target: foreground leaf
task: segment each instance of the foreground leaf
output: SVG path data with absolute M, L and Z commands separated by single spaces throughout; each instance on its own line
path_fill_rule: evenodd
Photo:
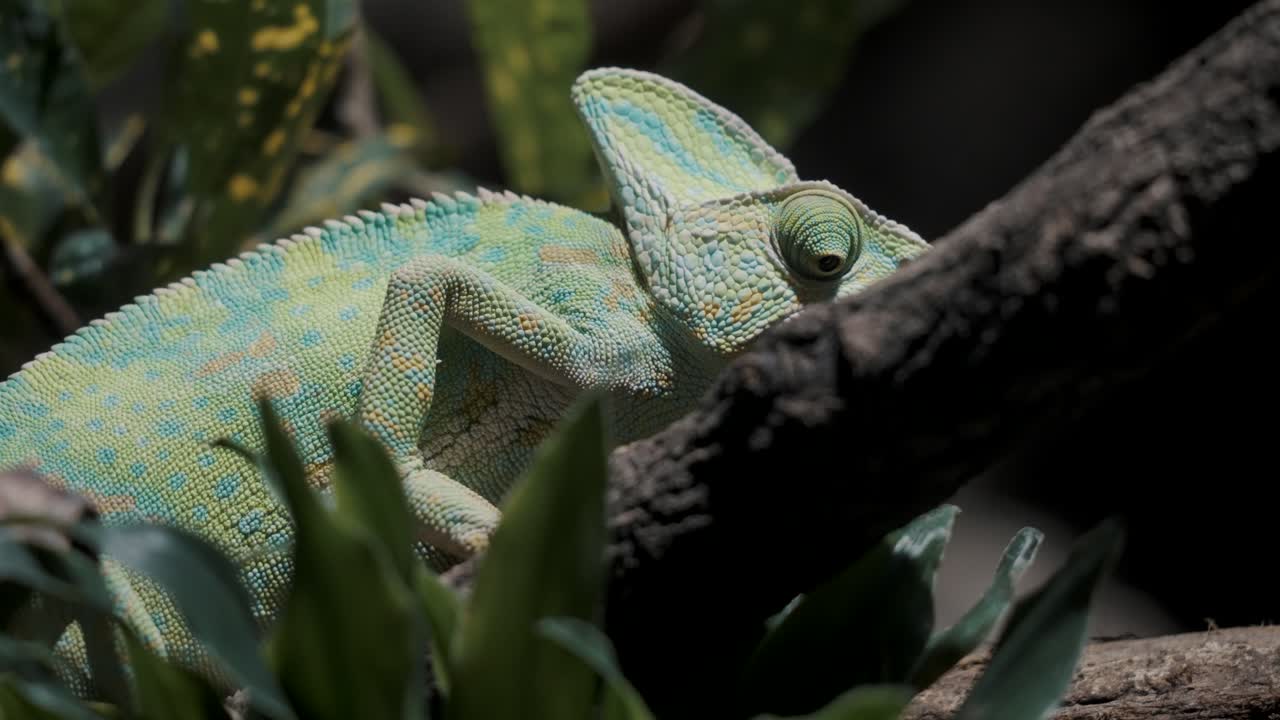
M 453 590 L 443 584 L 437 576 L 424 568 L 419 568 L 417 590 L 429 628 L 432 665 L 435 684 L 442 695 L 447 698 L 451 691 L 451 660 L 454 655 L 454 647 L 459 630 L 462 611 L 461 601 Z
M 603 589 L 604 509 L 606 437 L 602 394 L 591 392 L 574 405 L 554 434 L 541 445 L 527 474 L 513 488 L 503 508 L 503 518 L 493 537 L 473 587 L 464 625 L 455 648 L 451 692 L 446 716 L 455 719 L 519 717 L 532 719 L 585 717 L 594 693 L 594 677 L 588 668 L 562 649 L 535 633 L 535 622 L 544 617 L 562 616 L 589 619 L 595 611 Z
M 1118 559 L 1123 543 L 1123 530 L 1117 521 L 1107 520 L 1079 539 L 1065 564 L 1038 591 L 1016 606 L 984 672 L 978 679 L 956 716 L 957 720 L 1017 720 L 1046 717 L 1058 704 L 1069 683 L 1085 641 L 1091 605 L 1097 590 Z
M 168 594 L 183 617 L 191 632 L 221 664 L 234 681 L 250 690 L 255 705 L 274 718 L 293 718 L 281 689 L 260 654 L 256 628 L 250 610 L 250 600 L 239 580 L 238 571 L 228 558 L 198 536 L 174 527 L 138 524 L 100 527 L 100 548 L 102 553 L 152 580 Z
M 846 691 L 821 709 L 803 717 L 809 720 L 893 720 L 899 717 L 902 711 L 910 701 L 913 695 L 910 687 L 896 685 L 866 685 Z M 783 720 L 773 715 L 758 716 L 758 720 Z
M 137 689 L 138 711 L 142 717 L 157 720 L 165 718 L 181 718 L 185 720 L 220 719 L 227 717 L 220 696 L 201 678 L 177 666 L 164 661 L 149 651 L 132 634 L 125 632 L 125 637 Z
M 295 522 L 294 567 L 291 588 L 270 641 L 271 658 L 289 696 L 302 718 L 367 718 L 371 720 L 406 720 L 422 709 L 416 693 L 422 643 L 412 596 L 391 555 L 365 523 L 376 519 L 370 513 L 387 504 L 386 478 L 355 478 L 349 468 L 334 474 L 335 482 L 345 484 L 337 493 L 345 505 L 333 514 L 325 510 L 307 483 L 300 460 L 268 400 L 259 402 L 267 448 L 267 459 Z M 347 462 L 360 453 L 347 446 L 343 456 Z
M 992 583 L 981 599 L 951 627 L 933 636 L 912 673 L 911 682 L 918 689 L 926 688 L 982 643 L 1000 620 L 1014 599 L 1016 582 L 1034 558 L 1043 537 L 1041 532 L 1033 528 L 1022 528 L 1007 546 L 995 573 Z
M 927 642 L 933 626 L 932 581 L 954 524 L 957 509 L 949 504 L 924 515 L 884 538 L 877 546 L 845 570 L 798 601 L 765 635 L 751 658 L 740 683 L 741 701 L 747 711 L 797 714 L 814 711 L 844 691 L 861 684 L 905 682 Z
M 163 29 L 167 20 L 170 3 L 166 0 L 54 0 L 53 4 L 60 7 L 61 18 L 68 33 L 84 61 L 85 70 L 94 88 L 99 89 L 115 79 L 132 65 L 140 53 Z
M 637 691 L 626 679 L 619 668 L 613 647 L 607 636 L 593 624 L 576 618 L 545 618 L 537 624 L 539 632 L 573 654 L 594 671 L 605 681 L 608 694 L 605 700 L 603 720 L 651 720 L 652 714 Z

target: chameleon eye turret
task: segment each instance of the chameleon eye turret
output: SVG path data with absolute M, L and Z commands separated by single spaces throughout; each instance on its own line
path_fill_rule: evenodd
M 775 235 L 784 260 L 793 271 L 810 280 L 827 280 L 841 277 L 855 261 L 861 248 L 861 228 L 849 204 L 832 193 L 822 190 L 805 190 L 792 195 L 785 200 L 778 212 L 775 225 Z

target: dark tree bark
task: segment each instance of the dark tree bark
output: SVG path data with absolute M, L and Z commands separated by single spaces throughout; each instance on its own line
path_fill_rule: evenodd
M 1072 418 L 1135 378 L 1274 280 L 1280 260 L 1272 219 L 1280 174 L 1280 0 L 1257 4 L 1153 80 L 1094 116 L 1060 151 L 1009 194 L 934 243 L 934 249 L 887 280 L 846 301 L 813 308 L 769 333 L 731 365 L 695 411 L 654 437 L 618 450 L 611 458 L 609 580 L 606 624 L 619 649 L 625 671 L 657 708 L 696 716 L 720 705 L 763 620 L 790 599 L 856 558 L 886 532 L 944 501 L 971 477 L 1019 443 Z M 452 576 L 463 585 L 471 567 L 463 565 Z

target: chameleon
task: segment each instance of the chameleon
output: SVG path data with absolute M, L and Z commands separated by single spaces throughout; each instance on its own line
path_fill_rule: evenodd
M 611 396 L 613 440 L 623 443 L 652 434 L 691 409 L 722 369 L 766 330 L 808 306 L 859 292 L 931 247 L 920 236 L 827 180 L 801 180 L 793 164 L 735 114 L 674 80 L 642 70 L 602 67 L 580 73 L 569 91 L 610 195 L 610 210 L 595 214 L 508 191 L 444 194 L 334 219 L 208 267 L 92 321 L 0 383 L 0 468 L 26 468 L 90 501 L 104 523 L 166 523 L 196 533 L 235 560 L 262 623 L 278 612 L 291 572 L 288 552 L 290 517 L 246 458 L 213 442 L 226 437 L 253 450 L 263 446 L 256 399 L 271 402 L 319 488 L 326 488 L 332 458 L 324 427 L 334 417 L 352 418 L 394 458 L 417 524 L 416 552 L 437 570 L 482 551 L 498 522 L 505 494 L 578 393 L 593 387 Z M 103 570 L 120 616 L 158 654 L 198 668 L 208 662 L 169 600 L 145 579 L 104 557 Z M 58 649 L 77 657 L 73 626 Z

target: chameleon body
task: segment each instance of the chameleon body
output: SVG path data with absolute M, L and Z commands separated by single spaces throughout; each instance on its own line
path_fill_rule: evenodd
M 505 493 L 573 397 L 585 387 L 606 387 L 615 398 L 617 440 L 625 441 L 652 433 L 689 409 L 720 369 L 762 331 L 806 306 L 859 291 L 928 247 L 919 237 L 830 183 L 800 180 L 793 166 L 736 116 L 680 84 L 645 72 L 607 68 L 584 72 L 571 89 L 613 197 L 610 219 L 510 193 L 441 196 L 334 221 L 204 270 L 93 322 L 0 384 L 0 468 L 25 466 L 91 500 L 107 523 L 139 520 L 175 524 L 206 537 L 240 563 L 259 617 L 269 620 L 289 580 L 288 553 L 263 553 L 288 547 L 289 517 L 247 460 L 210 442 L 227 437 L 256 450 L 262 446 L 254 397 L 269 395 L 313 474 L 323 486 L 331 456 L 323 424 L 333 416 L 355 417 L 393 453 L 421 529 L 419 551 L 438 568 L 484 548 Z M 110 585 L 122 614 L 159 653 L 199 666 L 205 661 L 169 603 L 144 580 L 108 562 Z M 62 647 L 75 654 L 73 636 Z

